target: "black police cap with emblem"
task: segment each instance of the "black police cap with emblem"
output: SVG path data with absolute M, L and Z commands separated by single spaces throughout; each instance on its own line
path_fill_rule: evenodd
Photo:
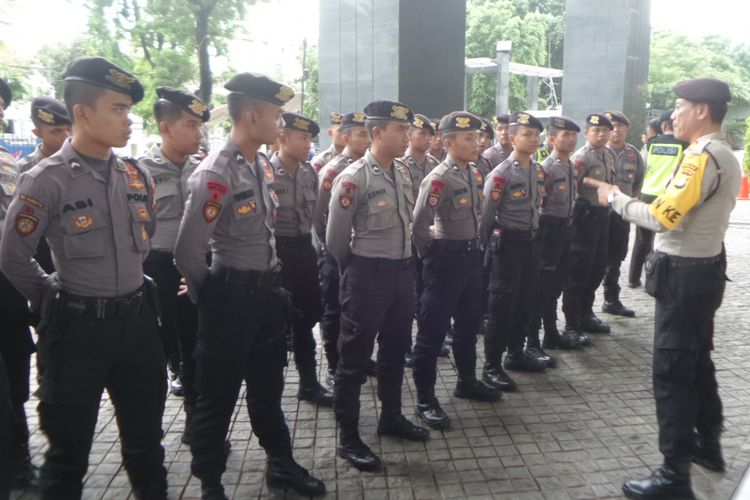
M 508 125 L 510 121 L 510 114 L 501 114 L 503 115 L 498 115 L 493 117 L 493 123 L 495 127 L 502 124 L 503 125 Z
M 311 133 L 312 137 L 316 137 L 321 129 L 316 122 L 301 114 L 290 112 L 283 112 L 282 117 L 284 124 L 284 128 L 294 130 Z
M 680 98 L 695 102 L 713 104 L 725 104 L 732 100 L 732 96 L 728 84 L 720 80 L 712 78 L 696 78 L 679 82 L 673 88 L 674 93 Z
M 336 112 L 331 112 L 329 116 L 329 121 L 330 125 L 341 125 L 344 117 L 345 116 L 340 113 Z
M 525 112 L 517 112 L 510 115 L 509 120 L 509 126 L 523 126 L 531 128 L 537 128 L 540 132 L 544 130 L 543 124 L 537 118 L 530 114 Z
M 425 130 L 429 132 L 430 134 L 434 135 L 436 131 L 431 122 L 429 118 L 424 115 L 420 114 L 415 114 L 412 122 L 412 126 L 416 128 Z
M 594 126 L 605 126 L 611 130 L 613 129 L 613 125 L 609 118 L 603 114 L 594 113 L 587 116 L 586 121 L 587 126 L 591 127 Z
M 62 76 L 65 82 L 81 82 L 130 96 L 134 104 L 140 102 L 144 96 L 144 87 L 133 75 L 102 57 L 81 57 L 72 61 L 67 67 Z
M 368 120 L 400 121 L 412 124 L 414 116 L 410 108 L 403 104 L 395 101 L 380 100 L 371 102 L 364 107 L 364 112 Z
M 12 99 L 12 92 L 10 87 L 6 81 L 2 78 L 0 78 L 0 97 L 2 97 L 4 103 L 3 105 L 3 109 L 6 109 L 9 105 Z
M 364 127 L 365 125 L 366 117 L 364 113 L 358 112 L 352 112 L 354 113 L 349 113 L 343 116 L 341 122 L 341 130 L 343 131 L 351 128 L 358 127 Z
M 626 115 L 621 112 L 617 111 L 608 111 L 603 114 L 612 122 L 613 126 L 615 122 L 616 123 L 620 123 L 629 126 L 630 122 Z
M 483 124 L 482 119 L 466 111 L 454 111 L 444 116 L 440 121 L 439 130 L 444 133 L 447 133 L 457 131 L 471 131 L 480 130 Z
M 210 117 L 210 111 L 207 105 L 200 99 L 194 95 L 169 87 L 157 87 L 156 92 L 159 99 L 167 101 L 179 107 L 184 111 L 199 118 L 204 122 L 208 121 Z
M 482 126 L 479 130 L 489 135 L 490 140 L 494 140 L 494 130 L 492 124 L 489 119 L 482 117 L 479 118 L 482 120 Z
M 580 128 L 574 121 L 567 117 L 562 116 L 551 118 L 548 125 L 548 130 L 565 130 L 569 131 L 580 132 Z
M 230 80 L 225 83 L 224 88 L 233 93 L 255 98 L 280 106 L 282 106 L 294 97 L 294 91 L 289 87 L 273 80 L 266 76 L 261 74 L 247 72 L 235 75 Z
M 72 123 L 67 110 L 65 106 L 62 102 L 52 98 L 46 97 L 35 97 L 31 103 L 31 117 L 35 125 L 39 124 L 55 126 L 64 125 L 69 125 Z

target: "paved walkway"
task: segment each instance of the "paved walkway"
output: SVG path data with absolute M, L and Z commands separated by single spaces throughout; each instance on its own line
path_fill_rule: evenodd
M 494 404 L 467 402 L 451 396 L 456 377 L 451 360 L 440 359 L 437 395 L 454 422 L 453 431 L 434 432 L 428 443 L 413 443 L 376 436 L 376 387 L 372 378 L 362 390 L 362 437 L 386 463 L 382 473 L 360 473 L 335 456 L 336 429 L 332 412 L 296 401 L 297 375 L 293 367 L 289 370 L 283 404 L 293 438 L 296 459 L 327 483 L 328 498 L 355 499 L 428 499 L 445 498 L 548 499 L 619 498 L 623 480 L 646 475 L 660 462 L 650 376 L 653 323 L 653 301 L 642 290 L 623 289 L 623 301 L 638 311 L 637 319 L 607 317 L 614 333 L 594 337 L 593 346 L 581 352 L 557 352 L 560 367 L 542 374 L 514 374 L 521 390 Z M 750 201 L 739 202 L 727 238 L 730 278 L 724 303 L 716 319 L 716 362 L 726 418 L 723 444 L 729 472 L 719 475 L 693 465 L 693 484 L 701 499 L 727 499 L 750 459 L 750 321 L 750 270 L 745 257 L 750 254 Z M 252 433 L 242 398 L 231 427 L 232 451 L 223 480 L 229 495 L 237 499 L 285 497 L 285 492 L 269 491 L 263 481 L 264 455 Z M 120 466 L 120 451 L 112 407 L 104 397 L 85 485 L 84 499 L 132 498 L 125 473 Z M 189 474 L 190 451 L 179 440 L 183 422 L 180 398 L 169 397 L 164 418 L 166 459 L 169 472 L 170 498 L 199 498 L 199 482 Z M 32 432 L 33 462 L 41 464 L 46 440 L 38 429 L 34 399 L 27 405 Z M 415 394 L 409 372 L 404 387 L 404 412 L 412 418 Z M 29 491 L 15 498 L 32 499 L 37 496 Z

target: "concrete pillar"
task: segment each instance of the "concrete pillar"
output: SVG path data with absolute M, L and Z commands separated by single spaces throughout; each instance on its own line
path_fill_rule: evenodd
M 496 107 L 496 115 L 508 113 L 509 109 L 510 71 L 509 68 L 510 58 L 510 54 L 512 47 L 512 41 L 498 41 L 496 48 L 497 74 Z
M 539 78 L 535 76 L 527 76 L 527 110 L 538 110 L 539 88 Z

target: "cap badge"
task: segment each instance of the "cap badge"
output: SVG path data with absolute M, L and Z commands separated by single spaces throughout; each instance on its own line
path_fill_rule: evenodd
M 129 89 L 135 81 L 135 78 L 119 71 L 115 69 L 110 69 L 108 75 L 104 77 L 115 85 L 125 89 Z

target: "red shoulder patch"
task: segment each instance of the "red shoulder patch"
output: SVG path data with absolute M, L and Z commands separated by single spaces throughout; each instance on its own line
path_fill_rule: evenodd
M 443 181 L 437 179 L 433 179 L 431 182 L 432 189 L 431 190 L 432 192 L 439 193 L 446 187 L 446 183 Z
M 211 223 L 217 218 L 221 211 L 221 205 L 214 201 L 210 200 L 206 201 L 203 207 L 203 215 L 206 222 Z
M 226 194 L 230 189 L 224 184 L 220 182 L 214 181 L 207 181 L 206 186 L 209 191 L 211 199 L 216 202 L 220 201 L 224 194 Z
M 26 213 L 19 213 L 16 217 L 15 223 L 15 227 L 18 234 L 23 237 L 27 236 L 33 233 L 36 229 L 38 225 L 39 220 L 34 216 L 30 214 Z
M 497 176 L 493 176 L 493 183 L 498 189 L 502 189 L 502 188 L 506 182 L 506 180 L 503 176 L 499 176 L 495 175 Z
M 350 181 L 343 181 L 342 184 L 342 188 L 346 191 L 344 192 L 350 193 L 357 190 L 359 186 L 355 183 Z
M 348 209 L 352 204 L 353 200 L 352 196 L 347 194 L 343 194 L 339 196 L 339 202 L 340 206 L 344 209 Z

